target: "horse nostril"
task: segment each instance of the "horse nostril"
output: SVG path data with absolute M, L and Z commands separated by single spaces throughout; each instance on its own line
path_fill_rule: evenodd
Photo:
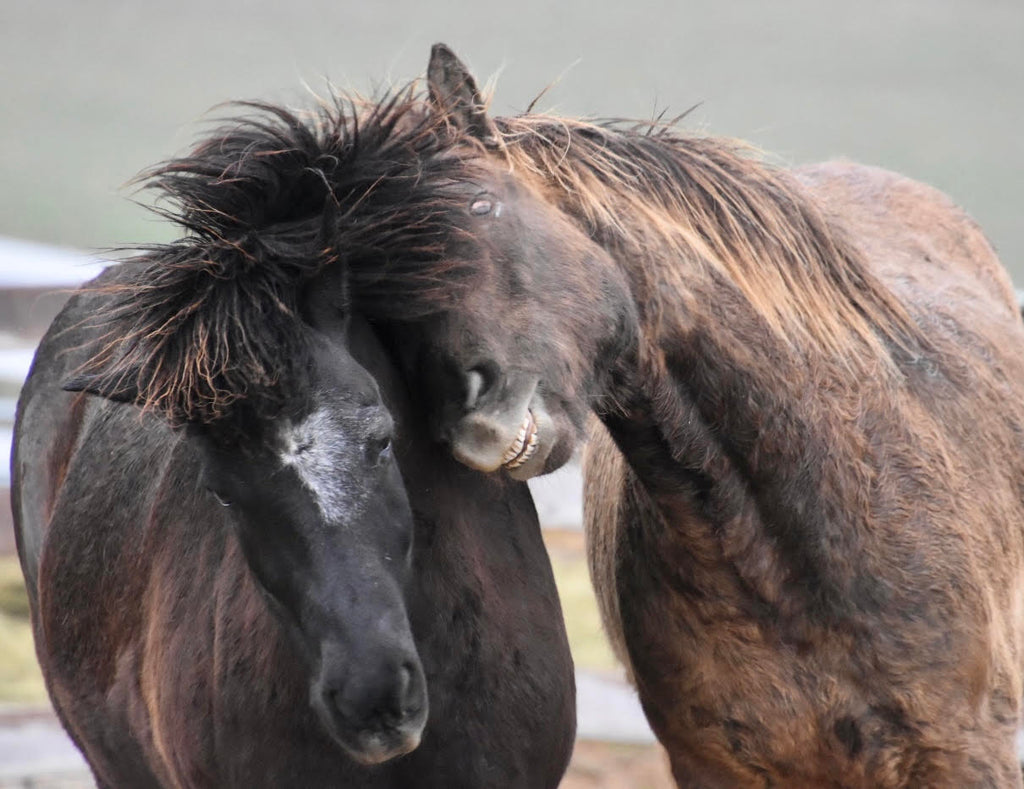
M 473 410 L 484 388 L 485 382 L 484 376 L 477 370 L 472 370 L 467 374 L 466 383 L 466 398 L 464 402 L 464 406 L 467 411 Z
M 464 402 L 465 411 L 472 411 L 478 406 L 482 398 L 492 389 L 498 375 L 492 365 L 479 365 L 470 369 L 466 374 L 465 384 L 466 388 L 466 396 Z
M 345 698 L 341 691 L 332 689 L 324 692 L 324 700 L 329 710 L 340 715 L 345 719 L 351 719 L 353 716 L 352 711 L 345 702 Z
M 322 690 L 323 700 L 332 714 L 338 715 L 352 726 L 370 729 L 399 726 L 419 715 L 423 710 L 426 702 L 422 677 L 415 663 L 411 661 L 406 661 L 391 669 L 392 673 L 384 671 L 340 687 Z
M 406 663 L 401 666 L 399 673 L 397 698 L 399 703 L 399 710 L 402 717 L 416 714 L 419 710 L 421 703 L 418 684 L 415 680 L 415 669 L 411 663 Z

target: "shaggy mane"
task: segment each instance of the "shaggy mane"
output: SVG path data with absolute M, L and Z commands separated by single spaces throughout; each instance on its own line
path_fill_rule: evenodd
M 114 284 L 101 287 L 113 297 L 97 320 L 104 333 L 81 378 L 93 392 L 134 401 L 176 423 L 221 421 L 241 400 L 256 417 L 274 416 L 306 390 L 308 363 L 300 296 L 306 283 L 330 265 L 340 265 L 351 307 L 373 318 L 412 319 L 455 304 L 473 265 L 444 255 L 455 228 L 450 218 L 462 201 L 452 186 L 472 179 L 487 150 L 430 103 L 414 84 L 377 102 L 338 95 L 305 114 L 258 102 L 232 104 L 247 113 L 229 121 L 183 157 L 160 164 L 139 179 L 159 196 L 157 211 L 185 230 L 180 241 L 145 248 L 123 264 Z M 857 253 L 783 171 L 764 165 L 736 142 L 679 136 L 672 125 L 639 127 L 530 115 L 495 120 L 502 137 L 501 154 L 516 175 L 527 180 L 644 278 L 677 278 L 674 298 L 687 298 L 702 276 L 730 281 L 768 325 L 789 343 L 815 345 L 840 360 L 855 359 L 854 342 L 876 349 L 875 359 L 889 359 L 884 343 L 909 348 L 921 340 L 911 318 L 871 275 Z M 698 266 L 659 266 L 647 250 L 667 245 Z M 660 288 L 651 287 L 654 321 L 669 326 L 680 305 L 659 303 Z
M 856 364 L 855 344 L 874 350 L 870 357 L 887 365 L 891 359 L 885 344 L 912 352 L 926 341 L 903 307 L 870 273 L 859 251 L 828 221 L 788 174 L 757 159 L 750 147 L 731 140 L 681 136 L 673 124 L 639 124 L 621 121 L 590 122 L 547 116 L 497 119 L 513 169 L 522 177 L 529 178 L 627 266 L 649 282 L 653 328 L 670 328 L 679 316 L 679 298 L 690 298 L 689 311 L 698 315 L 702 304 L 693 292 L 702 278 L 719 278 L 731 283 L 769 327 L 789 344 L 816 347 L 845 364 Z M 665 248 L 674 249 L 688 265 L 666 266 L 647 251 L 654 249 L 663 257 Z M 664 289 L 653 285 L 654 278 L 675 280 L 669 304 L 659 303 Z
M 184 157 L 170 160 L 141 175 L 140 184 L 159 193 L 156 211 L 185 230 L 180 241 L 136 249 L 140 253 L 121 264 L 115 283 L 98 287 L 112 298 L 103 314 L 95 318 L 104 335 L 75 385 L 156 411 L 174 424 L 221 421 L 241 400 L 256 418 L 274 416 L 306 390 L 308 357 L 301 305 L 302 287 L 327 266 L 341 265 L 353 307 L 367 314 L 412 317 L 438 308 L 458 290 L 453 264 L 442 255 L 451 230 L 445 218 L 454 203 L 446 188 L 458 177 L 470 177 L 470 157 L 442 157 L 460 140 L 455 129 L 410 86 L 378 102 L 338 96 L 305 114 L 250 101 L 230 105 L 247 113 L 227 122 Z

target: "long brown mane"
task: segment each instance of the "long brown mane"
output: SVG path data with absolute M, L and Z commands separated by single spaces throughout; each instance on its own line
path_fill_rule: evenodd
M 696 312 L 701 278 L 715 278 L 730 283 L 766 325 L 791 346 L 817 348 L 849 367 L 857 367 L 867 348 L 872 367 L 890 358 L 885 344 L 903 349 L 920 347 L 924 340 L 900 303 L 872 277 L 855 245 L 798 188 L 790 175 L 759 160 L 748 146 L 730 140 L 684 136 L 673 126 L 609 122 L 594 123 L 544 116 L 525 116 L 511 119 L 496 119 L 505 136 L 507 153 L 516 172 L 533 180 L 604 245 L 651 283 L 639 301 L 650 305 L 649 325 L 661 327 L 666 313 L 679 320 L 681 298 L 689 313 Z M 680 259 L 696 265 L 670 267 L 653 263 L 653 250 L 663 256 L 666 249 L 676 250 Z M 655 276 L 671 280 L 669 306 L 661 303 L 664 290 L 653 283 Z

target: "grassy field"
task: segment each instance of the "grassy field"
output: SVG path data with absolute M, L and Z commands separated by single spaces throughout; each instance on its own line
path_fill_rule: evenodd
M 617 664 L 602 631 L 582 549 L 582 534 L 569 532 L 556 532 L 546 536 L 566 619 L 572 650 L 577 667 L 601 671 L 615 671 Z M 0 704 L 46 704 L 46 694 L 33 649 L 27 599 L 17 558 L 12 556 L 0 556 Z
M 46 702 L 45 688 L 37 664 L 32 641 L 27 599 L 17 558 L 12 556 L 0 556 L 0 704 L 9 703 L 41 704 Z
M 574 659 L 577 667 L 597 671 L 619 671 L 619 664 L 613 653 L 602 628 L 583 549 L 583 538 L 581 532 L 557 530 L 544 533 L 555 575 Z

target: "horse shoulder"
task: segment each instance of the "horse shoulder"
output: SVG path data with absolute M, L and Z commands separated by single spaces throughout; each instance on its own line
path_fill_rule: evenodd
M 12 448 L 12 505 L 14 527 L 30 599 L 36 603 L 40 559 L 55 504 L 80 437 L 87 428 L 89 418 L 88 399 L 78 393 L 66 393 L 61 390 L 61 384 L 83 357 L 77 347 L 81 342 L 82 332 L 77 328 L 87 313 L 82 307 L 83 294 L 76 294 L 59 314 L 38 346 L 29 375 L 20 392 Z

